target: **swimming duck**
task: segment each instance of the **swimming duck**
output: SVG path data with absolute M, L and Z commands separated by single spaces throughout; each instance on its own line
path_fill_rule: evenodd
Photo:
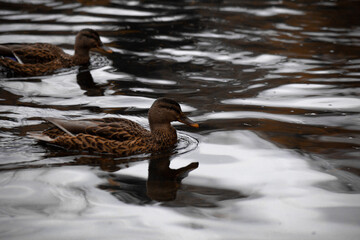
M 169 148 L 175 145 L 177 141 L 177 134 L 175 129 L 170 123 L 174 121 L 178 121 L 198 129 L 199 125 L 190 120 L 182 111 L 180 105 L 174 100 L 167 98 L 158 98 L 152 105 L 148 112 L 148 118 L 150 127 L 150 131 L 144 128 L 139 124 L 130 120 L 121 118 L 110 118 L 82 120 L 68 120 L 52 118 L 46 118 L 46 120 L 55 126 L 41 133 L 37 132 L 30 132 L 29 136 L 38 140 L 61 146 L 68 149 L 81 150 L 86 150 L 91 152 L 108 153 L 116 155 L 126 156 L 143 153 L 151 153 L 161 151 Z
M 16 75 L 27 76 L 36 76 L 49 74 L 53 73 L 57 69 L 73 67 L 72 66 L 89 64 L 90 57 L 89 54 L 90 49 L 102 49 L 111 54 L 111 50 L 106 49 L 101 41 L 98 33 L 91 29 L 83 29 L 77 34 L 74 49 L 75 51 L 73 56 L 67 54 L 59 47 L 52 44 L 46 43 L 22 44 L 12 44 L 0 45 L 0 65 L 1 65 L 13 71 Z

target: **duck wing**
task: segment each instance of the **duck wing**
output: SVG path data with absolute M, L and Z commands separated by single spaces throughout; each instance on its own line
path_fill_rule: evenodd
M 22 44 L 6 45 L 2 45 L 3 48 L 7 48 L 19 58 L 23 63 L 36 64 L 42 64 L 47 63 L 59 58 L 61 54 L 65 54 L 62 49 L 54 45 L 45 43 L 36 43 L 34 44 Z
M 53 118 L 46 118 L 46 120 L 50 122 L 63 131 L 69 135 L 72 136 L 82 133 L 91 135 L 95 136 L 99 136 L 109 140 L 126 141 L 135 138 L 139 136 L 148 135 L 149 131 L 145 129 L 139 124 L 134 122 L 127 119 L 117 118 L 94 119 L 86 120 L 69 120 Z

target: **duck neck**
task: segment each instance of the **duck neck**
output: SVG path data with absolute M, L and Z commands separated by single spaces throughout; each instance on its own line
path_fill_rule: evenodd
M 161 145 L 164 145 L 164 147 L 173 146 L 177 141 L 177 135 L 176 131 L 174 127 L 172 127 L 170 123 L 165 123 L 167 124 L 161 124 L 151 125 L 150 127 L 152 136 L 156 142 L 161 143 Z
M 90 51 L 89 49 L 81 48 L 75 46 L 75 53 L 73 57 L 73 62 L 77 65 L 83 65 L 88 64 L 90 60 L 89 51 Z

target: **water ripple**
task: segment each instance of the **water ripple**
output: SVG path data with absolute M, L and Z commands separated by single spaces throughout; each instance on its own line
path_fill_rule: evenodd
M 99 31 L 102 41 L 114 51 L 106 56 L 93 52 L 90 66 L 67 69 L 48 76 L 25 78 L 0 77 L 0 202 L 0 239 L 54 239 L 60 237 L 82 239 L 102 238 L 167 239 L 232 239 L 240 235 L 244 239 L 308 239 L 355 239 L 360 235 L 358 226 L 360 181 L 359 159 L 360 115 L 359 5 L 352 1 L 168 1 L 66 1 L 48 0 L 28 1 L 6 0 L 1 2 L 0 43 L 50 42 L 58 45 L 72 55 L 76 31 L 89 27 Z M 163 186 L 159 192 L 171 191 L 175 199 L 168 202 L 155 201 L 148 196 L 149 165 L 154 164 L 153 157 L 148 154 L 116 159 L 105 155 L 81 154 L 40 144 L 26 136 L 26 132 L 48 128 L 41 118 L 50 117 L 78 119 L 110 117 L 124 117 L 148 127 L 147 110 L 158 97 L 171 97 L 178 101 L 186 114 L 200 125 L 199 130 L 174 122 L 180 139 L 174 150 L 154 156 L 167 163 L 158 167 Z M 185 166 L 194 167 L 188 177 L 177 172 Z

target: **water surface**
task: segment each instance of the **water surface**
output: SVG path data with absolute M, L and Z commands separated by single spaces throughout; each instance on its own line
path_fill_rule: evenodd
M 99 31 L 102 41 L 115 52 L 109 55 L 93 53 L 90 67 L 69 69 L 50 76 L 20 78 L 2 75 L 0 82 L 0 239 L 168 239 L 357 239 L 360 234 L 360 164 L 360 5 L 358 1 L 117 1 L 0 1 L 0 43 L 19 42 L 52 42 L 71 54 L 76 32 L 89 27 Z M 146 114 L 153 101 L 159 97 L 170 97 L 180 102 L 184 111 L 201 126 L 198 130 L 176 123 L 180 139 L 175 149 L 154 156 L 141 155 L 124 158 L 67 151 L 63 149 L 41 144 L 26 136 L 27 132 L 47 128 L 42 117 L 78 118 L 125 117 L 148 126 Z

